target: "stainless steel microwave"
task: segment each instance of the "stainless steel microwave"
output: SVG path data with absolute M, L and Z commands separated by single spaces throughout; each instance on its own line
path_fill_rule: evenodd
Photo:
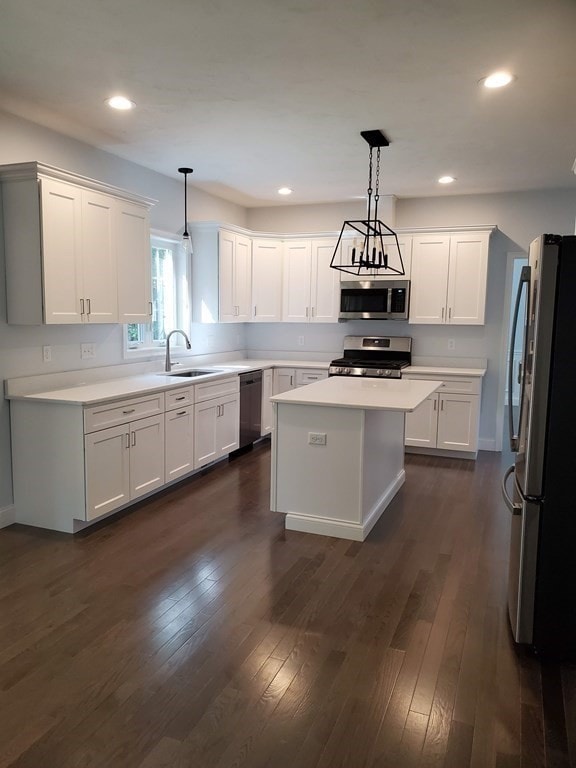
M 392 281 L 341 281 L 340 308 L 339 319 L 381 319 L 408 320 L 410 281 L 406 280 L 394 280 Z

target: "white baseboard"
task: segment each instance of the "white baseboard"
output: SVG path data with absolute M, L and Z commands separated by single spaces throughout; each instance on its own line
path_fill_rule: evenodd
M 0 509 L 0 528 L 6 527 L 16 522 L 15 515 L 15 510 L 12 504 L 11 506 Z

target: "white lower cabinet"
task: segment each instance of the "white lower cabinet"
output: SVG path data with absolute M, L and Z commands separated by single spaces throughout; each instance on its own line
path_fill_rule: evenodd
M 164 418 L 162 414 L 98 431 L 85 436 L 86 515 L 85 520 L 92 520 L 160 487 L 164 484 Z
M 196 386 L 196 403 L 194 409 L 194 446 L 195 468 L 199 468 L 228 454 L 239 447 L 239 380 L 236 376 L 228 379 L 223 379 L 213 383 L 200 384 Z
M 273 374 L 273 391 L 274 395 L 293 389 L 296 386 L 295 381 L 295 368 L 275 368 Z
M 165 393 L 165 478 L 166 484 L 191 472 L 194 468 L 194 386 L 170 391 Z
M 311 383 L 328 378 L 328 374 L 327 370 L 319 369 L 296 369 L 295 382 L 296 387 L 304 386 Z
M 478 449 L 479 415 L 481 378 L 454 377 L 444 380 L 440 391 L 429 398 L 413 412 L 405 415 L 405 445 L 409 447 L 437 449 L 454 452 L 461 452 L 476 455 Z M 433 374 L 419 376 L 408 374 L 404 378 L 435 379 Z

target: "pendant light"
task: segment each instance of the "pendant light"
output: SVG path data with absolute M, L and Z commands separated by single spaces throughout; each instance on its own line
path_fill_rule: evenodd
M 369 277 L 381 274 L 390 274 L 405 275 L 405 270 L 396 233 L 387 225 L 378 219 L 380 168 L 380 148 L 389 146 L 389 141 L 381 130 L 361 131 L 361 135 L 369 145 L 369 173 L 367 193 L 367 218 L 360 220 L 347 220 L 343 224 L 331 262 L 330 267 L 355 275 Z M 376 148 L 375 185 L 373 189 L 373 154 Z M 393 264 L 390 263 L 389 252 L 391 248 L 393 255 Z
M 184 230 L 182 236 L 182 241 L 185 248 L 188 253 L 192 253 L 191 239 L 187 229 L 188 220 L 187 217 L 187 176 L 193 172 L 193 168 L 183 167 L 178 168 L 178 172 L 184 174 Z

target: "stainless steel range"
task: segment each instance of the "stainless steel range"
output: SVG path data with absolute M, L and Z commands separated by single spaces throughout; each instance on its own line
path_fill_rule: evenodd
M 411 364 L 411 351 L 412 341 L 411 337 L 353 336 L 346 336 L 344 340 L 344 352 L 343 357 L 332 361 L 329 368 L 329 376 L 359 376 L 379 378 L 401 378 L 401 370 Z

